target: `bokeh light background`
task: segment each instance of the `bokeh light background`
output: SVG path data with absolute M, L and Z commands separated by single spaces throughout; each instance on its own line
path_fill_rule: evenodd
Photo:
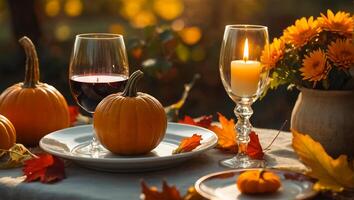
M 36 45 L 40 60 L 41 80 L 55 86 L 67 99 L 70 105 L 74 103 L 69 90 L 67 72 L 68 64 L 75 35 L 79 33 L 94 32 L 106 32 L 122 34 L 129 50 L 130 68 L 131 72 L 136 69 L 150 70 L 149 66 L 159 69 L 146 75 L 141 85 L 142 90 L 155 96 L 166 106 L 177 101 L 183 92 L 183 84 L 190 81 L 195 73 L 201 74 L 202 78 L 197 82 L 181 112 L 181 117 L 187 114 L 193 117 L 220 112 L 229 117 L 234 117 L 233 112 L 234 104 L 227 95 L 221 83 L 218 69 L 219 51 L 225 24 L 259 24 L 269 26 L 270 38 L 280 36 L 283 29 L 292 24 L 298 18 L 305 16 L 318 16 L 320 12 L 324 13 L 328 8 L 334 11 L 342 10 L 353 14 L 353 0 L 198 0 L 46 0 L 0 0 L 0 87 L 1 91 L 13 84 L 22 81 L 24 76 L 24 53 L 17 43 L 17 39 L 24 35 L 31 37 Z M 287 92 L 285 87 L 269 92 L 266 97 L 254 104 L 255 113 L 252 119 L 254 125 L 259 127 L 278 128 L 285 119 L 290 119 L 291 110 L 296 99 L 297 91 Z M 153 29 L 160 33 L 167 28 L 171 33 L 165 37 L 167 41 L 163 50 L 171 52 L 164 55 L 170 63 L 164 63 L 156 59 L 161 57 L 161 43 L 152 44 L 151 49 L 141 50 L 139 44 L 144 44 L 146 32 Z M 170 34 L 178 40 L 169 40 Z

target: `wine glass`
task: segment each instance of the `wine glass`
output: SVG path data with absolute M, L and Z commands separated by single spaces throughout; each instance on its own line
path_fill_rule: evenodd
M 83 109 L 89 113 L 92 118 L 96 107 L 103 98 L 113 93 L 122 92 L 128 79 L 129 73 L 128 61 L 124 41 L 122 35 L 105 33 L 89 33 L 85 34 L 80 34 L 76 36 L 70 62 L 69 73 L 70 90 L 77 104 Z M 80 152 L 97 157 L 100 153 L 104 153 L 104 148 L 99 143 L 96 137 L 95 132 L 93 138 L 90 144 L 81 148 Z
M 252 130 L 252 126 L 249 120 L 253 112 L 251 105 L 261 95 L 267 84 L 268 75 L 268 71 L 263 62 L 269 55 L 269 41 L 267 27 L 256 25 L 226 25 L 220 55 L 219 69 L 223 85 L 230 98 L 236 103 L 236 106 L 234 112 L 238 119 L 235 128 L 237 135 L 238 149 L 238 153 L 235 157 L 221 161 L 222 165 L 232 168 L 241 168 L 264 167 L 265 163 L 264 160 L 259 160 L 251 159 L 247 154 L 247 146 L 250 140 L 249 134 Z

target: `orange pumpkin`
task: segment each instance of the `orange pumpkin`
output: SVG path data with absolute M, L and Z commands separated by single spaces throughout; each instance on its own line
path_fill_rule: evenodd
M 238 177 L 237 182 L 237 186 L 239 190 L 243 193 L 250 194 L 267 193 L 271 193 L 275 192 L 279 189 L 281 185 L 280 178 L 275 174 L 269 171 L 263 170 L 264 169 L 260 170 L 253 170 L 247 171 L 243 173 Z
M 9 119 L 13 124 L 16 129 L 18 142 L 30 146 L 35 146 L 43 136 L 53 131 L 64 128 L 69 127 L 69 114 L 67 102 L 60 92 L 53 87 L 47 84 L 39 82 L 39 67 L 37 55 L 34 45 L 29 38 L 24 37 L 19 40 L 25 51 L 27 59 L 26 58 L 25 80 L 6 89 L 0 96 L 0 113 Z
M 13 125 L 7 118 L 2 115 L 0 115 L 0 149 L 4 149 L 7 150 L 13 146 L 15 144 L 16 140 L 16 133 L 15 129 Z
M 137 92 L 136 85 L 138 81 L 144 73 L 140 71 L 136 71 L 130 77 L 124 91 L 121 93 L 111 95 L 102 100 L 96 108 L 93 121 L 94 129 L 98 138 L 102 145 L 112 152 L 121 155 L 135 155 L 148 153 L 158 145 L 164 137 L 167 125 L 167 119 L 163 107 L 158 100 L 148 94 Z

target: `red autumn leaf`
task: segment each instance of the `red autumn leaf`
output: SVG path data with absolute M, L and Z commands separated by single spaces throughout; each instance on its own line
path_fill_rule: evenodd
M 182 199 L 179 192 L 175 186 L 170 187 L 166 182 L 167 181 L 163 181 L 163 187 L 161 192 L 158 191 L 156 187 L 150 187 L 150 189 L 144 181 L 141 182 L 142 192 L 146 198 L 143 199 L 148 200 L 182 200 Z
M 199 126 L 206 128 L 209 128 L 211 125 L 213 116 L 211 115 L 207 115 L 209 116 L 203 115 L 205 116 L 201 116 L 200 119 L 196 120 L 195 121 L 192 117 L 188 116 L 185 116 L 184 119 L 180 120 L 179 119 L 179 123 L 194 125 Z
M 230 153 L 237 153 L 238 149 L 236 137 L 237 137 L 237 134 L 234 128 L 235 124 L 233 119 L 228 120 L 227 118 L 220 113 L 218 113 L 218 117 L 220 124 L 220 126 L 214 125 L 209 128 L 212 131 L 218 136 L 218 143 L 217 148 L 225 152 Z
M 79 113 L 79 107 L 77 106 L 69 106 L 70 122 L 71 126 L 72 125 L 77 121 L 77 117 Z
M 190 152 L 191 151 L 200 145 L 202 144 L 200 142 L 202 139 L 201 135 L 195 134 L 194 134 L 190 137 L 189 137 L 182 139 L 181 143 L 179 144 L 178 148 L 173 151 L 173 154 L 177 154 L 186 152 Z
M 25 182 L 30 182 L 35 181 L 39 179 L 42 183 L 49 183 L 61 180 L 65 178 L 65 169 L 64 162 L 58 158 L 53 156 L 49 154 L 41 154 L 36 158 L 30 159 L 25 161 L 25 165 L 23 171 L 26 176 Z
M 247 147 L 247 155 L 253 159 L 263 159 L 264 155 L 264 153 L 261 145 L 259 141 L 258 135 L 253 131 L 252 131 L 249 136 L 250 137 L 250 141 Z

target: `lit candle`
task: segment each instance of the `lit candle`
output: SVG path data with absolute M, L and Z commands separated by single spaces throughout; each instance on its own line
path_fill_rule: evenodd
M 231 62 L 231 87 L 233 94 L 234 94 L 241 97 L 249 97 L 255 95 L 257 91 L 258 87 L 258 82 L 259 84 L 261 69 L 262 71 L 261 63 L 257 61 L 248 60 L 249 51 L 248 44 L 248 39 L 246 38 L 244 46 L 243 60 L 236 60 Z

